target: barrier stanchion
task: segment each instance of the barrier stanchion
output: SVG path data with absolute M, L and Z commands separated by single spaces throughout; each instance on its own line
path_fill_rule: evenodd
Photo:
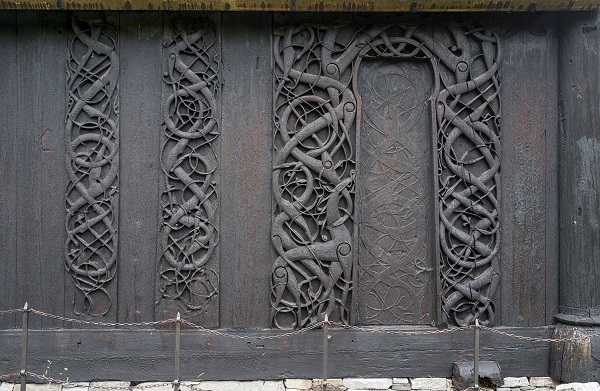
M 480 343 L 479 339 L 480 327 L 479 320 L 475 318 L 474 339 L 474 388 L 479 390 L 479 347 Z
M 23 313 L 22 318 L 23 318 L 22 337 L 22 346 L 21 365 L 20 378 L 21 384 L 20 391 L 26 391 L 27 371 L 27 354 L 28 332 L 28 328 L 29 314 L 28 303 L 26 302 L 23 309 Z
M 173 382 L 173 391 L 179 391 L 180 383 L 180 345 L 181 323 L 181 319 L 179 311 L 177 314 L 176 322 L 175 345 L 175 379 Z
M 327 385 L 327 373 L 328 351 L 328 344 L 329 340 L 328 329 L 329 323 L 328 316 L 329 315 L 325 314 L 324 323 L 323 322 L 324 334 L 324 339 L 323 362 L 323 379 L 322 386 L 324 391 Z

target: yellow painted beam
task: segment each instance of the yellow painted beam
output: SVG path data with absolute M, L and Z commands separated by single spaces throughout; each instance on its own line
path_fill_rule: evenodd
M 499 12 L 566 11 L 600 10 L 600 0 L 490 0 L 345 0 L 0 0 L 0 9 L 7 9 L 26 10 L 30 9 L 53 10 L 170 10 L 174 11 L 187 10 L 226 11 L 296 11 L 331 12 L 479 12 L 494 11 Z

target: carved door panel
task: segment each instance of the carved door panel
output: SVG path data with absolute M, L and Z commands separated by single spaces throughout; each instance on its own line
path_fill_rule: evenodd
M 491 298 L 498 282 L 498 231 L 499 113 L 498 92 L 499 40 L 495 32 L 475 24 L 464 24 L 313 27 L 309 25 L 288 25 L 274 31 L 275 77 L 273 189 L 276 205 L 273 221 L 273 245 L 279 255 L 272 267 L 272 324 L 276 327 L 307 327 L 327 317 L 343 323 L 387 324 L 427 324 L 433 321 L 465 325 L 477 319 L 493 323 L 495 311 Z
M 433 74 L 429 63 L 415 60 L 363 60 L 358 75 L 358 87 L 361 104 L 360 131 L 358 146 L 359 174 L 357 178 L 357 196 L 359 200 L 358 222 L 357 301 L 356 322 L 360 324 L 429 324 L 436 318 L 436 272 L 434 242 L 433 174 L 432 161 L 431 107 L 429 99 L 433 91 Z

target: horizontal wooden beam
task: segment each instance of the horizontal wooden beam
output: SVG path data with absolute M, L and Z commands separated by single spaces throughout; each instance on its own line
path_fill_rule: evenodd
M 181 11 L 190 10 L 213 11 L 296 11 L 319 12 L 485 12 L 489 11 L 504 12 L 567 11 L 600 10 L 600 0 L 543 0 L 538 1 L 526 0 L 384 0 L 0 0 L 0 9 L 34 10 L 156 10 Z
M 73 381 L 87 381 L 91 379 L 116 379 L 138 381 L 170 381 L 173 376 L 175 338 L 173 330 L 34 330 L 29 332 L 27 371 L 43 374 L 48 367 L 48 360 L 53 363 L 47 376 L 57 377 L 63 368 L 68 368 L 68 378 Z M 258 339 L 283 332 L 272 330 L 220 330 L 236 337 L 184 329 L 181 336 L 181 380 L 248 380 L 294 378 L 320 378 L 322 374 L 323 330 L 314 330 L 274 339 Z M 453 361 L 473 361 L 473 331 L 467 330 L 420 335 L 410 335 L 329 328 L 328 374 L 330 378 L 351 377 L 451 377 Z M 550 343 L 536 342 L 500 335 L 482 329 L 480 339 L 480 359 L 498 361 L 505 376 L 548 376 Z M 21 334 L 19 330 L 0 331 L 0 375 L 19 371 L 21 348 Z M 503 327 L 496 329 L 522 336 L 534 338 L 549 338 L 554 328 L 550 327 Z M 431 327 L 412 328 L 383 328 L 387 330 L 436 331 Z

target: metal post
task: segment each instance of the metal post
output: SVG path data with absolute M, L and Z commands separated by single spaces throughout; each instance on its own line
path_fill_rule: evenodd
M 21 369 L 20 373 L 21 387 L 21 391 L 26 391 L 26 387 L 27 375 L 26 371 L 27 357 L 28 330 L 28 324 L 29 314 L 28 303 L 26 302 L 23 309 L 23 317 L 22 336 L 22 346 Z
M 181 323 L 181 319 L 179 311 L 177 314 L 176 323 L 175 346 L 175 379 L 173 382 L 173 391 L 179 391 L 180 383 L 180 345 Z
M 474 339 L 474 388 L 477 389 L 479 388 L 479 345 L 480 345 L 479 341 L 479 337 L 480 327 L 478 319 L 475 320 Z
M 323 385 L 323 390 L 325 390 L 327 385 L 327 373 L 328 351 L 328 344 L 329 340 L 328 329 L 329 323 L 328 316 L 329 315 L 325 314 L 324 322 L 323 326 L 324 330 L 324 340 L 323 363 L 323 380 L 322 387 Z

